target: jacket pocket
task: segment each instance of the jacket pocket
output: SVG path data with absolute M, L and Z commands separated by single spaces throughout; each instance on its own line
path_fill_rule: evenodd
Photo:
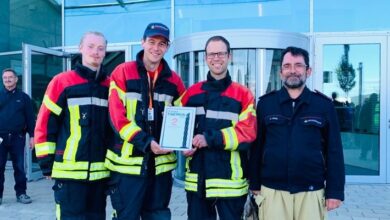
M 118 176 L 114 177 L 112 177 L 111 181 L 107 184 L 109 185 L 106 194 L 110 196 L 111 202 L 113 209 L 117 211 L 117 212 L 124 209 L 125 206 L 120 192 L 119 187 L 120 177 Z
M 278 125 L 283 125 L 287 123 L 288 123 L 289 120 L 290 119 L 282 115 L 267 115 L 265 118 L 265 123 L 267 126 Z
M 54 192 L 54 195 L 55 203 L 60 205 L 62 204 L 66 204 L 68 200 L 67 191 L 65 190 L 65 186 L 66 186 L 62 181 L 56 180 L 54 186 L 52 188 Z
M 321 117 L 313 116 L 305 116 L 300 118 L 300 123 L 305 126 L 312 126 L 321 128 L 325 126 L 325 119 Z

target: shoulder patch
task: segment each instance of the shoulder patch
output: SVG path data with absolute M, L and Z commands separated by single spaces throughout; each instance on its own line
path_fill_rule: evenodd
M 320 95 L 319 96 L 327 99 L 328 100 L 332 101 L 332 99 L 328 96 L 317 90 L 314 90 L 314 94 Z

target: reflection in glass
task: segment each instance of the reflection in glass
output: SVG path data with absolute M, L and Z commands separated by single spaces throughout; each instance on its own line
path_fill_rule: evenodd
M 282 84 L 280 76 L 281 60 L 281 49 L 267 49 L 266 51 L 265 58 L 266 60 L 264 70 L 264 81 L 263 88 L 265 88 L 264 94 L 265 94 L 274 90 L 277 90 L 281 88 Z
M 17 51 L 22 49 L 22 43 L 26 43 L 44 47 L 54 47 L 62 45 L 61 5 L 61 1 L 44 1 L 40 0 L 18 1 L 2 0 L 4 1 L 0 1 L 0 28 L 1 32 L 0 43 L 0 52 L 13 51 Z
M 347 175 L 379 175 L 379 147 L 380 98 L 380 44 L 347 44 L 345 45 L 325 45 L 323 49 L 323 69 L 324 79 L 323 83 L 324 93 L 333 99 L 339 121 L 342 137 Z
M 33 102 L 33 109 L 36 116 L 42 103 L 44 93 L 50 80 L 57 74 L 63 71 L 63 58 L 39 53 L 33 53 L 31 59 L 31 72 L 32 76 L 31 89 L 31 98 Z M 36 172 L 40 171 L 36 158 L 35 152 L 32 152 L 32 172 Z
M 184 54 L 179 54 L 176 58 L 177 62 L 177 66 L 176 68 L 177 72 L 180 76 L 186 88 L 190 87 L 189 86 L 189 78 L 190 68 L 189 64 L 190 64 L 189 56 L 190 58 L 189 53 L 182 53 Z
M 277 29 L 294 32 L 309 32 L 309 1 L 293 0 L 261 1 L 235 0 L 223 0 L 213 1 L 209 0 L 205 1 L 195 0 L 179 0 L 175 2 L 175 36 L 177 37 L 186 35 L 190 33 L 213 30 L 234 29 L 250 29 L 254 28 L 271 29 Z M 290 22 L 286 26 L 286 21 Z M 245 12 L 244 14 L 236 12 Z
M 150 22 L 160 22 L 166 24 L 169 28 L 171 15 L 171 2 L 168 0 L 161 0 L 163 1 L 132 2 L 132 5 L 127 1 L 123 1 L 123 4 L 118 3 L 120 1 L 111 1 L 117 4 L 101 7 L 95 4 L 95 7 L 91 7 L 90 1 L 86 2 L 82 1 L 73 1 L 70 3 L 66 3 L 65 14 L 64 12 L 65 34 L 65 45 L 77 45 L 83 33 L 89 30 L 94 30 L 104 33 L 109 43 L 130 42 L 128 41 L 137 42 L 142 39 L 145 28 Z M 109 3 L 110 1 L 99 1 L 98 3 Z

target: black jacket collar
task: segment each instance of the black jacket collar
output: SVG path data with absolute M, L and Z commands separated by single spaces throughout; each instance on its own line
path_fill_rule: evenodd
M 107 77 L 107 74 L 103 67 L 101 65 L 100 71 L 97 73 L 97 71 L 94 71 L 85 66 L 81 65 L 82 64 L 77 63 L 75 67 L 75 71 L 82 77 L 88 80 L 93 81 L 101 82 L 103 80 Z M 96 75 L 97 74 L 98 74 L 97 78 Z
M 223 79 L 217 80 L 211 75 L 210 70 L 207 75 L 207 81 L 203 84 L 202 88 L 209 91 L 222 91 L 226 90 L 228 86 L 232 83 L 231 77 L 229 73 L 229 71 L 227 71 L 226 75 Z
M 311 98 L 311 91 L 305 86 L 302 92 L 295 100 L 299 102 L 305 103 L 309 103 Z M 290 97 L 288 92 L 286 88 L 283 86 L 279 91 L 279 102 L 281 103 L 286 102 L 292 100 L 292 98 Z

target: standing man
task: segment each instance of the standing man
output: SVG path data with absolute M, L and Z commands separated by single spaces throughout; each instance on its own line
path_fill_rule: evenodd
M 31 150 L 34 146 L 34 125 L 35 121 L 34 116 L 31 99 L 27 94 L 16 88 L 18 78 L 16 72 L 12 69 L 9 68 L 2 71 L 2 76 L 4 87 L 0 92 L 0 204 L 1 206 L 5 179 L 4 175 L 8 152 L 10 153 L 14 171 L 15 187 L 17 202 L 27 204 L 32 202 L 31 198 L 26 193 L 27 186 L 26 183 L 27 180 L 24 166 L 25 150 L 25 134 L 28 133 L 30 137 L 29 143 Z
M 53 187 L 56 206 L 56 219 L 74 219 L 101 220 L 105 219 L 106 197 L 105 193 L 109 172 L 104 165 L 105 155 L 113 135 L 108 120 L 108 96 L 109 78 L 102 68 L 102 63 L 106 53 L 107 42 L 103 34 L 96 32 L 86 32 L 82 38 L 79 46 L 79 50 L 82 56 L 82 64 L 76 65 L 75 69 L 56 75 L 49 84 L 43 99 L 43 103 L 40 109 L 35 130 L 36 138 L 36 153 L 38 161 L 44 175 L 55 179 L 55 183 Z
M 231 59 L 230 44 L 223 36 L 213 36 L 206 42 L 205 51 L 205 61 L 209 68 L 207 79 L 190 87 L 177 104 L 190 107 L 196 107 L 197 113 L 195 124 L 195 135 L 192 142 L 194 148 L 183 153 L 187 156 L 187 167 L 185 181 L 185 188 L 187 192 L 188 212 L 188 220 L 207 219 L 217 219 L 216 208 L 220 219 L 241 219 L 248 190 L 248 185 L 246 172 L 247 164 L 247 151 L 256 134 L 256 119 L 254 107 L 254 99 L 249 89 L 237 83 L 232 81 L 227 67 Z
M 288 220 L 302 220 L 325 219 L 328 211 L 339 207 L 344 199 L 344 190 L 345 178 L 343 154 L 339 127 L 335 110 L 331 99 L 318 92 L 312 92 L 305 86 L 305 82 L 312 72 L 309 66 L 309 57 L 307 51 L 297 47 L 289 47 L 282 52 L 282 62 L 280 75 L 284 86 L 280 90 L 271 92 L 261 97 L 257 105 L 257 117 L 258 125 L 257 138 L 250 155 L 250 188 L 254 194 L 258 195 L 258 200 L 264 199 L 260 207 L 260 219 L 265 220 L 281 219 Z
M 170 69 L 167 62 L 163 58 L 169 47 L 169 29 L 162 23 L 152 23 L 147 26 L 143 36 L 142 43 L 143 50 L 138 53 L 135 61 L 123 63 L 113 71 L 110 86 L 109 109 L 111 124 L 116 134 L 115 146 L 107 151 L 106 165 L 112 172 L 110 187 L 110 193 L 112 205 L 115 211 L 114 219 L 134 220 L 139 218 L 164 220 L 172 218 L 168 207 L 171 195 L 172 185 L 172 176 L 171 172 L 176 166 L 176 155 L 170 151 L 162 149 L 159 144 L 164 106 L 171 106 L 175 100 L 179 98 L 185 89 L 182 81 L 177 74 Z

